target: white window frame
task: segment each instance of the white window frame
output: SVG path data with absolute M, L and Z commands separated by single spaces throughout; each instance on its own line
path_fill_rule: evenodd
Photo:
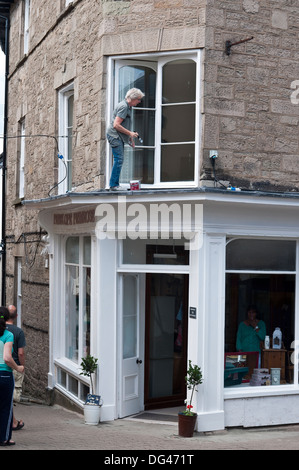
M 25 118 L 20 121 L 20 139 L 19 160 L 19 173 L 18 178 L 19 176 L 18 187 L 18 196 L 20 199 L 24 198 L 25 194 Z
M 29 39 L 30 19 L 30 0 L 25 0 L 24 7 L 24 54 L 27 54 L 29 50 Z
M 150 65 L 153 69 L 153 63 L 156 62 L 157 69 L 156 98 L 156 129 L 155 142 L 160 142 L 161 122 L 161 113 L 162 101 L 161 97 L 162 89 L 162 67 L 168 62 L 180 59 L 191 59 L 195 61 L 197 66 L 196 71 L 197 76 L 196 83 L 196 96 L 195 139 L 194 162 L 194 181 L 160 182 L 161 153 L 160 145 L 156 145 L 155 157 L 154 180 L 154 184 L 142 184 L 142 188 L 188 188 L 197 187 L 199 183 L 198 177 L 201 142 L 201 123 L 200 102 L 201 64 L 202 50 L 195 50 L 193 51 L 176 51 L 176 52 L 123 56 L 112 57 L 108 59 L 108 74 L 109 78 L 108 83 L 107 117 L 106 121 L 108 125 L 111 121 L 112 112 L 118 100 L 117 91 L 118 90 L 116 72 L 121 62 L 126 66 L 132 59 L 137 66 L 139 60 L 141 65 Z M 107 158 L 106 161 L 106 187 L 109 187 L 109 183 L 112 167 L 112 153 L 109 145 L 107 142 L 106 151 Z M 123 188 L 128 188 L 130 184 L 123 184 Z
M 17 304 L 16 306 L 18 315 L 17 318 L 17 327 L 21 327 L 22 306 L 22 259 L 23 258 L 19 257 L 16 259 L 17 277 Z
M 70 190 L 72 186 L 72 172 L 69 172 L 69 168 L 72 163 L 73 159 L 73 154 L 69 155 L 68 138 L 68 132 L 70 128 L 68 121 L 68 112 L 69 98 L 74 95 L 74 82 L 65 87 L 59 91 L 59 97 L 58 101 L 59 111 L 59 140 L 58 138 L 59 146 L 59 152 L 63 157 L 64 162 L 59 158 L 58 173 L 58 182 L 62 182 L 58 186 L 58 193 L 63 194 Z M 66 178 L 66 169 L 67 167 L 67 176 Z

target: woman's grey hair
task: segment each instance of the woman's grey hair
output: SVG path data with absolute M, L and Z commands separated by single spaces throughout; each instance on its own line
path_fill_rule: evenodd
M 130 100 L 137 99 L 142 99 L 145 95 L 141 90 L 136 88 L 131 88 L 133 89 L 128 90 L 125 97 L 127 99 L 132 99 Z

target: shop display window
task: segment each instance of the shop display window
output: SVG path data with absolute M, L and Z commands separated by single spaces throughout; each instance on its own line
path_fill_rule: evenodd
M 226 256 L 226 295 L 225 318 L 225 387 L 283 384 L 294 383 L 293 367 L 292 360 L 295 335 L 296 243 L 292 241 L 270 240 L 235 239 L 228 240 Z M 278 350 L 273 343 L 273 331 L 279 326 L 282 336 L 280 346 Z M 255 309 L 258 322 L 254 323 L 250 320 L 247 311 L 251 308 Z M 248 371 L 244 370 L 242 378 L 236 376 L 239 369 L 248 367 Z M 280 372 L 278 381 L 272 377 L 276 369 Z M 253 352 L 257 359 L 248 365 Z M 247 333 L 252 339 L 245 341 Z M 269 339 L 269 344 L 265 344 L 267 335 Z M 241 347 L 244 339 L 244 348 Z

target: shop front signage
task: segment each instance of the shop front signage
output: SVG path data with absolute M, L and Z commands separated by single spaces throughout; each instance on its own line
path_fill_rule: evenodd
M 54 214 L 54 225 L 64 225 L 71 226 L 81 224 L 94 223 L 95 221 L 95 211 L 96 210 L 92 209 L 91 210 L 75 212 L 71 213 L 62 213 Z

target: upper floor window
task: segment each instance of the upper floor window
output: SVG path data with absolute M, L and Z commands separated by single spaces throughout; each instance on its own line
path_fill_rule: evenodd
M 24 54 L 27 54 L 29 49 L 29 35 L 30 15 L 30 0 L 25 0 L 24 7 Z
M 59 181 L 63 181 L 59 186 L 59 192 L 63 193 L 72 189 L 72 170 L 73 148 L 73 123 L 74 101 L 74 88 L 73 84 L 71 84 L 59 91 L 59 149 L 64 158 L 64 163 L 59 159 Z M 66 179 L 65 176 L 65 172 L 67 172 Z
M 25 119 L 22 119 L 19 123 L 19 135 L 21 136 L 19 140 L 18 147 L 18 151 L 17 168 L 18 172 L 17 179 L 17 194 L 16 196 L 21 199 L 24 198 L 25 186 L 25 136 L 25 123 Z
M 119 101 L 123 100 L 126 93 L 129 89 L 135 87 L 140 89 L 146 94 L 141 103 L 132 109 L 132 130 L 137 131 L 142 139 L 142 144 L 137 139 L 135 149 L 125 145 L 125 154 L 120 183 L 125 184 L 134 179 L 141 180 L 142 186 L 173 187 L 184 187 L 196 185 L 199 147 L 199 52 L 191 54 L 183 53 L 178 55 L 126 58 L 113 61 L 113 79 L 112 88 L 115 92 L 111 105 L 111 110 Z M 106 172 L 110 175 L 109 168 Z

